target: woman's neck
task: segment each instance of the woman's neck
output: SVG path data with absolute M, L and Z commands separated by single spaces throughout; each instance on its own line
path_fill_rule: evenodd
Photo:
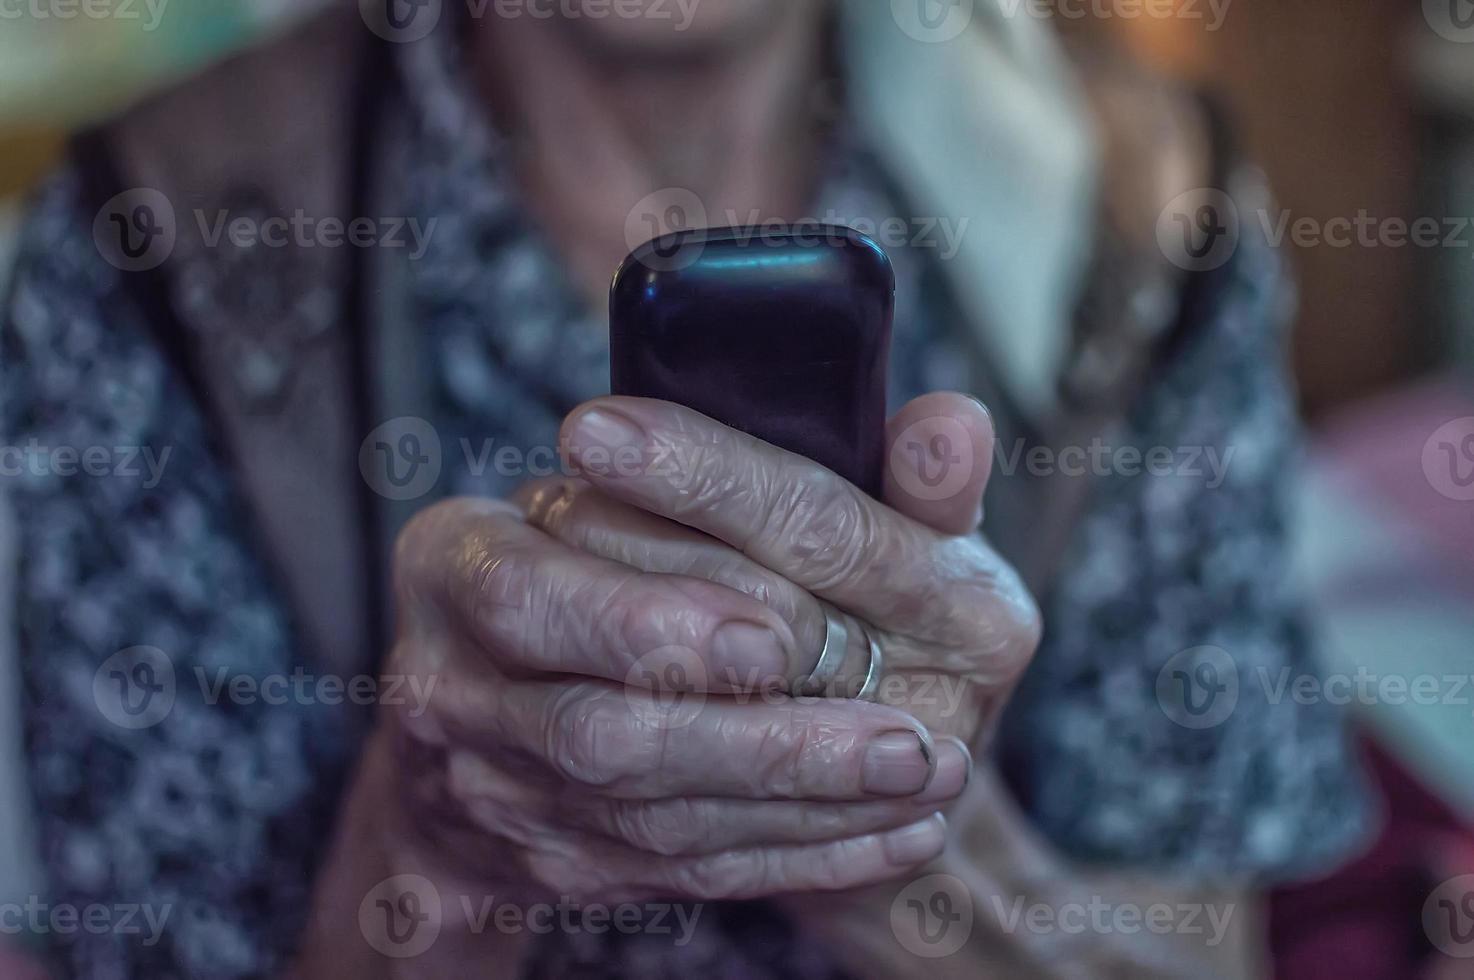
M 810 198 L 818 136 L 811 108 L 816 84 L 821 78 L 824 23 L 817 4 L 793 3 L 758 36 L 696 52 L 603 51 L 564 23 L 526 18 L 480 24 L 471 43 L 478 82 L 498 126 L 516 148 L 517 175 L 531 210 L 569 265 L 570 277 L 597 308 L 602 307 L 611 274 L 626 253 L 651 235 L 652 222 L 663 231 L 694 223 L 715 226 L 776 218 L 792 221 Z M 699 199 L 706 214 L 691 214 L 683 203 Z

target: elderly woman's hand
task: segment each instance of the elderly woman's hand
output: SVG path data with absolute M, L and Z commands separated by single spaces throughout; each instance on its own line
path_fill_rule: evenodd
M 871 666 L 867 638 L 878 644 L 884 673 L 872 681 L 872 698 L 904 708 L 936 734 L 956 735 L 973 744 L 995 717 L 1038 642 L 1039 620 L 1034 603 L 1012 570 L 976 535 L 995 437 L 982 405 L 964 396 L 940 392 L 912 401 L 890 423 L 883 504 L 813 463 L 672 404 L 640 399 L 604 398 L 575 411 L 563 426 L 563 449 L 585 478 L 535 482 L 520 495 L 530 523 L 572 547 L 647 572 L 705 578 L 760 600 L 783 621 L 777 637 L 781 655 L 770 665 L 782 690 L 796 691 L 815 668 L 831 619 L 846 627 L 847 653 L 827 693 L 853 697 L 863 689 Z M 690 660 L 688 674 L 728 686 L 752 681 L 728 665 Z
M 671 403 L 605 398 L 581 407 L 565 422 L 562 447 L 583 478 L 536 482 L 511 503 L 458 499 L 430 508 L 411 522 L 398 543 L 395 572 L 400 630 L 388 673 L 436 680 L 425 712 L 388 711 L 368 767 L 379 773 L 371 799 L 391 833 L 384 862 L 390 873 L 446 874 L 509 900 L 623 901 L 653 896 L 702 900 L 854 888 L 896 877 L 936 857 L 946 845 L 941 809 L 961 795 L 972 765 L 966 745 L 987 729 L 1034 650 L 1039 630 L 1036 608 L 1012 571 L 974 534 L 992 448 L 991 423 L 979 404 L 960 395 L 932 395 L 912 403 L 894 421 L 884 504 L 818 466 Z M 827 697 L 800 696 L 827 640 L 837 655 Z M 854 699 L 870 671 L 872 643 L 884 672 L 868 685 L 877 703 Z

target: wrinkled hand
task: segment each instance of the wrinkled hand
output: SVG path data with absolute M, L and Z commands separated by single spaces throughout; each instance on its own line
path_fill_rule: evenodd
M 850 644 L 835 690 L 853 697 L 863 684 L 870 657 L 856 621 L 881 644 L 885 669 L 877 700 L 904 708 L 934 733 L 960 736 L 971 745 L 987 732 L 1039 641 L 1038 609 L 1016 575 L 976 534 L 995 441 L 991 421 L 979 402 L 958 394 L 936 393 L 912 401 L 889 423 L 884 503 L 877 502 L 825 469 L 676 405 L 643 399 L 603 398 L 573 413 L 564 425 L 563 442 L 585 479 L 536 481 L 519 495 L 531 523 L 571 547 L 645 571 L 710 580 L 760 600 L 784 621 L 778 637 L 783 656 L 770 667 L 789 691 L 813 669 L 826 635 L 822 598 L 842 611 Z M 696 674 L 725 666 L 697 662 Z M 727 671 L 717 681 L 751 681 Z
M 911 404 L 892 424 L 892 435 L 970 461 L 957 490 L 939 496 L 892 465 L 883 505 L 820 467 L 671 404 L 637 399 L 601 399 L 575 412 L 564 425 L 564 448 L 584 479 L 534 483 L 514 503 L 456 500 L 431 508 L 413 521 L 398 545 L 395 576 L 401 628 L 389 671 L 437 678 L 428 711 L 389 714 L 396 800 L 419 839 L 463 875 L 499 885 L 504 893 L 619 902 L 649 895 L 713 900 L 862 886 L 903 874 L 941 852 L 946 832 L 937 810 L 960 795 L 972 764 L 963 742 L 988 728 L 1037 643 L 1038 614 L 1016 577 L 974 534 L 993 436 L 982 408 L 962 396 L 934 395 Z M 837 689 L 862 679 L 869 656 L 857 624 L 862 621 L 885 651 L 879 703 L 789 696 L 813 667 L 826 632 L 820 597 L 845 612 L 850 642 Z

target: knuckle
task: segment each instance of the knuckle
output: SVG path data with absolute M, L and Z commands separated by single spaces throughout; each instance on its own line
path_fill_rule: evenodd
M 561 776 L 572 782 L 590 786 L 606 785 L 612 776 L 606 765 L 607 758 L 605 733 L 609 723 L 607 706 L 597 694 L 591 696 L 587 690 L 576 686 L 567 690 L 555 699 L 550 709 L 546 751 L 547 758 Z
M 803 476 L 777 481 L 767 504 L 762 532 L 770 547 L 781 548 L 805 570 L 805 580 L 814 590 L 823 591 L 851 579 L 865 564 L 879 540 L 879 529 L 873 512 L 859 497 L 859 491 L 838 477 Z
M 597 594 L 586 597 L 586 607 L 592 611 L 588 621 L 595 624 L 606 653 L 620 666 L 630 666 L 642 654 L 649 651 L 640 649 L 640 638 L 651 636 L 652 625 L 660 622 L 663 606 L 655 594 L 637 587 L 642 580 L 640 573 L 630 569 L 621 581 L 611 587 L 600 589 Z M 570 605 L 577 606 L 583 604 L 576 601 Z
M 554 533 L 566 524 L 578 508 L 578 502 L 587 484 L 572 478 L 544 478 L 527 483 L 518 490 L 515 499 L 524 508 L 528 524 Z
M 573 783 L 594 788 L 609 788 L 642 768 L 630 756 L 632 714 L 608 691 L 592 691 L 584 685 L 575 685 L 556 697 L 549 709 L 545 752 L 547 758 L 559 775 Z
M 731 506 L 732 501 L 746 493 L 745 483 L 733 462 L 734 456 L 731 437 L 719 430 L 707 431 L 684 430 L 678 434 L 661 439 L 658 444 L 659 456 L 666 470 L 670 484 L 677 492 L 671 503 L 673 515 L 678 518 L 706 513 L 716 506 Z
M 820 848 L 815 852 L 812 864 L 806 870 L 804 888 L 825 891 L 834 891 L 849 887 L 852 883 L 855 868 L 861 866 L 864 856 L 863 851 L 868 847 L 865 838 L 855 840 L 843 841 Z
M 673 871 L 674 884 L 682 893 L 701 900 L 720 901 L 744 895 L 767 892 L 776 875 L 774 855 L 765 849 L 752 850 L 690 860 Z
M 817 734 L 807 712 L 794 715 L 789 724 L 767 726 L 759 735 L 754 756 L 756 762 L 755 769 L 765 790 L 777 797 L 790 797 L 796 795 L 803 784 L 808 760 L 816 749 Z
M 393 552 L 393 576 L 396 594 L 402 599 L 432 598 L 449 599 L 452 603 L 474 597 L 475 586 L 486 577 L 499 558 L 511 552 L 521 523 L 514 508 L 501 501 L 458 498 L 431 505 L 415 514 L 397 536 Z
M 606 894 L 612 883 L 598 861 L 592 860 L 578 850 L 561 847 L 532 847 L 523 854 L 522 863 L 528 876 L 547 890 L 577 901 L 594 898 Z
M 472 613 L 474 621 L 481 623 L 494 619 L 499 610 L 524 608 L 530 593 L 533 575 L 532 563 L 521 548 L 478 537 L 466 542 L 457 552 L 447 574 L 453 596 L 461 607 Z
M 426 570 L 433 567 L 432 552 L 441 536 L 441 528 L 454 517 L 454 501 L 441 501 L 414 514 L 396 536 L 392 552 L 393 579 L 396 593 L 402 600 L 418 593 L 423 585 Z
M 970 602 L 952 618 L 956 634 L 946 639 L 972 651 L 981 661 L 988 677 L 1000 685 L 1010 685 L 1019 678 L 1031 662 L 1043 636 L 1043 621 L 1038 605 L 1030 594 L 1019 583 L 1004 584 L 993 582 L 980 595 L 974 591 Z
M 1015 654 L 1020 661 L 1021 668 L 1030 662 L 1041 645 L 1044 631 L 1044 624 L 1041 610 L 1036 600 L 1029 593 L 1021 593 L 1021 598 L 1017 606 L 1017 617 L 1015 633 Z
M 995 604 L 994 624 L 985 647 L 995 664 L 995 668 L 1006 683 L 1012 684 L 1021 676 L 1031 662 L 1042 639 L 1043 623 L 1039 608 L 1035 600 L 1010 571 L 1008 576 L 1012 581 L 1012 586 L 1001 591 Z
M 799 833 L 805 838 L 811 840 L 825 840 L 839 837 L 852 826 L 848 810 L 830 806 L 817 806 L 803 805 L 797 811 L 799 822 Z
M 689 799 L 677 798 L 671 800 L 647 803 L 628 801 L 614 801 L 612 819 L 616 833 L 628 843 L 640 850 L 666 857 L 674 857 L 688 855 L 706 835 L 701 829 L 702 819 L 699 805 Z
M 1043 631 L 1042 615 L 1036 601 L 1014 569 L 990 554 L 973 554 L 974 544 L 953 541 L 954 548 L 969 549 L 963 554 L 945 550 L 933 557 L 933 566 L 955 570 L 934 582 L 919 599 L 920 637 L 954 652 L 954 667 L 966 668 L 968 659 L 982 660 L 1010 680 L 1027 666 L 1041 642 Z

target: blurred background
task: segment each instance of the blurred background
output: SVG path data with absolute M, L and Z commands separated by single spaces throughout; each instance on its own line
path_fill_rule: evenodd
M 1474 260 L 1474 10 L 1468 0 L 1178 0 L 1175 17 L 1057 17 L 1079 43 L 1122 44 L 1148 65 L 1221 96 L 1250 155 L 1262 164 L 1289 220 L 1407 222 L 1434 217 L 1451 240 L 1432 247 L 1362 243 L 1281 246 L 1301 288 L 1293 359 L 1313 442 L 1303 490 L 1302 570 L 1321 612 L 1325 657 L 1334 670 L 1444 674 L 1474 674 L 1474 450 Z M 301 0 L 168 0 L 171 12 L 151 31 L 147 5 L 139 2 L 140 19 L 48 19 L 8 14 L 0 18 L 0 280 L 23 195 L 58 157 L 67 131 L 300 16 L 316 4 Z M 1434 706 L 1357 705 L 1367 736 L 1422 789 L 1443 820 L 1474 823 L 1474 731 L 1469 703 Z M 27 894 L 27 871 L 0 849 L 0 887 Z M 14 696 L 12 673 L 0 670 L 0 707 Z M 1390 806 L 1396 809 L 1414 790 L 1391 781 Z M 17 818 L 0 801 L 0 840 Z M 1446 444 L 1465 451 L 1444 465 L 1439 450 Z M 1400 861 L 1394 849 L 1373 854 L 1372 861 Z
M 1058 17 L 1059 28 L 1093 41 L 1123 43 L 1147 64 L 1218 93 L 1231 109 L 1243 140 L 1268 172 L 1281 204 L 1294 215 L 1326 220 L 1365 211 L 1378 218 L 1474 213 L 1474 178 L 1468 165 L 1474 152 L 1474 27 L 1461 39 L 1425 8 L 1457 8 L 1464 0 L 1360 0 L 1353 4 L 1317 0 L 1277 3 L 1261 0 L 1174 0 L 1180 16 Z M 320 0 L 168 0 L 170 13 L 152 27 L 147 3 L 137 0 L 137 19 L 0 17 L 0 201 L 9 208 L 58 153 L 64 132 L 312 10 Z M 1432 250 L 1323 247 L 1297 250 L 1293 256 L 1303 296 L 1295 359 L 1306 409 L 1312 419 L 1407 380 L 1447 360 L 1474 360 L 1474 327 L 1455 311 L 1472 311 L 1468 255 Z M 1073 2 L 1064 9 L 1085 12 L 1089 5 Z

